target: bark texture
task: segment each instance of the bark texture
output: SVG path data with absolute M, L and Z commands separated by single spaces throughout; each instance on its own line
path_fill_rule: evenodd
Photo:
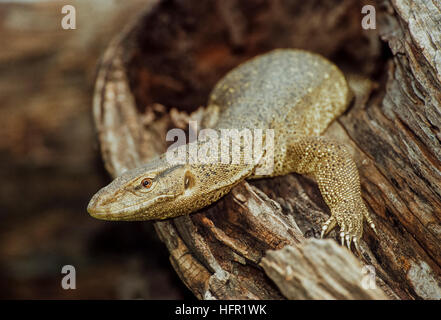
M 197 297 L 203 299 L 441 299 L 441 132 L 441 60 L 440 47 L 441 9 L 437 1 L 382 1 L 376 3 L 377 30 L 363 30 L 360 25 L 362 1 L 227 1 L 154 1 L 137 17 L 133 19 L 109 47 L 104 55 L 97 80 L 93 107 L 96 126 L 106 167 L 113 177 L 166 150 L 165 135 L 169 128 L 185 127 L 190 118 L 199 120 L 206 110 L 198 107 L 205 104 L 210 90 L 219 78 L 236 65 L 257 54 L 279 47 L 297 47 L 321 53 L 336 62 L 347 74 L 355 95 L 352 107 L 325 132 L 351 147 L 360 171 L 363 195 L 378 228 L 378 237 L 366 226 L 361 246 L 362 254 L 358 260 L 347 250 L 328 240 L 305 239 L 319 237 L 321 225 L 329 214 L 315 183 L 307 177 L 295 175 L 242 183 L 214 205 L 191 215 L 155 223 L 156 231 L 169 250 L 171 263 L 182 280 Z M 375 268 L 378 289 L 362 289 L 363 263 Z

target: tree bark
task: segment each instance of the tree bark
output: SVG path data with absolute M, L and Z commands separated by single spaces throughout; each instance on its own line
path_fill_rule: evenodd
M 257 54 L 279 47 L 296 47 L 318 52 L 335 61 L 346 73 L 356 96 L 350 108 L 325 133 L 347 144 L 354 156 L 360 172 L 362 192 L 378 230 L 377 236 L 366 226 L 361 244 L 362 254 L 358 260 L 346 249 L 338 246 L 331 240 L 306 239 L 319 237 L 321 224 L 330 216 L 315 183 L 309 178 L 294 174 L 276 178 L 242 183 L 214 205 L 193 214 L 155 223 L 156 231 L 169 250 L 171 263 L 184 283 L 199 299 L 441 299 L 441 183 L 441 97 L 440 28 L 441 7 L 434 1 L 381 1 L 376 4 L 378 30 L 363 30 L 360 25 L 362 1 L 250 1 L 152 1 L 139 18 L 134 18 L 113 42 L 104 55 L 97 80 L 93 108 L 96 125 L 106 168 L 114 177 L 166 150 L 165 134 L 171 127 L 185 127 L 189 119 L 201 120 L 209 92 L 218 79 L 237 64 Z M 363 289 L 363 263 L 375 268 L 377 289 Z M 334 230 L 329 237 L 337 238 Z

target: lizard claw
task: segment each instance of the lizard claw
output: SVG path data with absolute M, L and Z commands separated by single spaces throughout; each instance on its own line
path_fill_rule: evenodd
M 346 226 L 343 222 L 341 225 L 340 231 L 340 235 L 341 245 L 344 246 L 345 242 L 345 237 L 348 233 L 347 232 Z
M 378 236 L 378 232 L 377 232 L 375 224 L 374 224 L 372 221 L 369 225 L 376 235 Z
M 377 236 L 378 236 L 378 231 L 377 233 L 376 227 L 367 209 L 366 208 L 363 212 L 364 217 L 365 217 L 368 224 Z
M 345 236 L 345 232 L 343 231 L 340 232 L 341 245 L 344 246 Z
M 358 238 L 356 237 L 355 236 L 353 240 L 354 246 L 357 252 L 360 257 L 362 256 L 358 242 L 359 242 Z
M 322 238 L 327 234 L 336 226 L 337 222 L 335 218 L 333 217 L 331 217 L 323 224 L 321 234 L 321 238 Z
M 351 245 L 352 237 L 348 232 L 345 237 L 346 241 L 347 248 L 350 249 L 351 249 Z

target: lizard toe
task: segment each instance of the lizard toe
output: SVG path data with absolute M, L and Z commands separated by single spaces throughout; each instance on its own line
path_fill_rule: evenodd
M 353 240 L 354 246 L 357 252 L 360 257 L 362 256 L 360 249 L 359 242 L 359 238 L 355 237 Z
M 353 236 L 351 234 L 347 233 L 346 233 L 345 237 L 346 243 L 348 249 L 351 249 L 351 245 Z
M 323 224 L 321 234 L 321 238 L 322 238 L 335 228 L 336 224 L 337 226 L 337 222 L 335 218 L 335 217 L 332 216 Z
M 346 233 L 346 228 L 344 224 L 342 224 L 340 230 L 340 237 L 341 245 L 344 246 Z
M 362 213 L 371 229 L 373 230 L 376 235 L 378 235 L 378 233 L 375 225 L 369 212 L 365 206 L 364 207 L 364 203 L 363 206 Z

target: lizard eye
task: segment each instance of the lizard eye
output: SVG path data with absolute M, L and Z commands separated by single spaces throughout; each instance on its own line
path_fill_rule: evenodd
M 148 189 L 149 188 L 152 186 L 152 179 L 150 178 L 146 178 L 142 180 L 141 183 L 142 186 Z

